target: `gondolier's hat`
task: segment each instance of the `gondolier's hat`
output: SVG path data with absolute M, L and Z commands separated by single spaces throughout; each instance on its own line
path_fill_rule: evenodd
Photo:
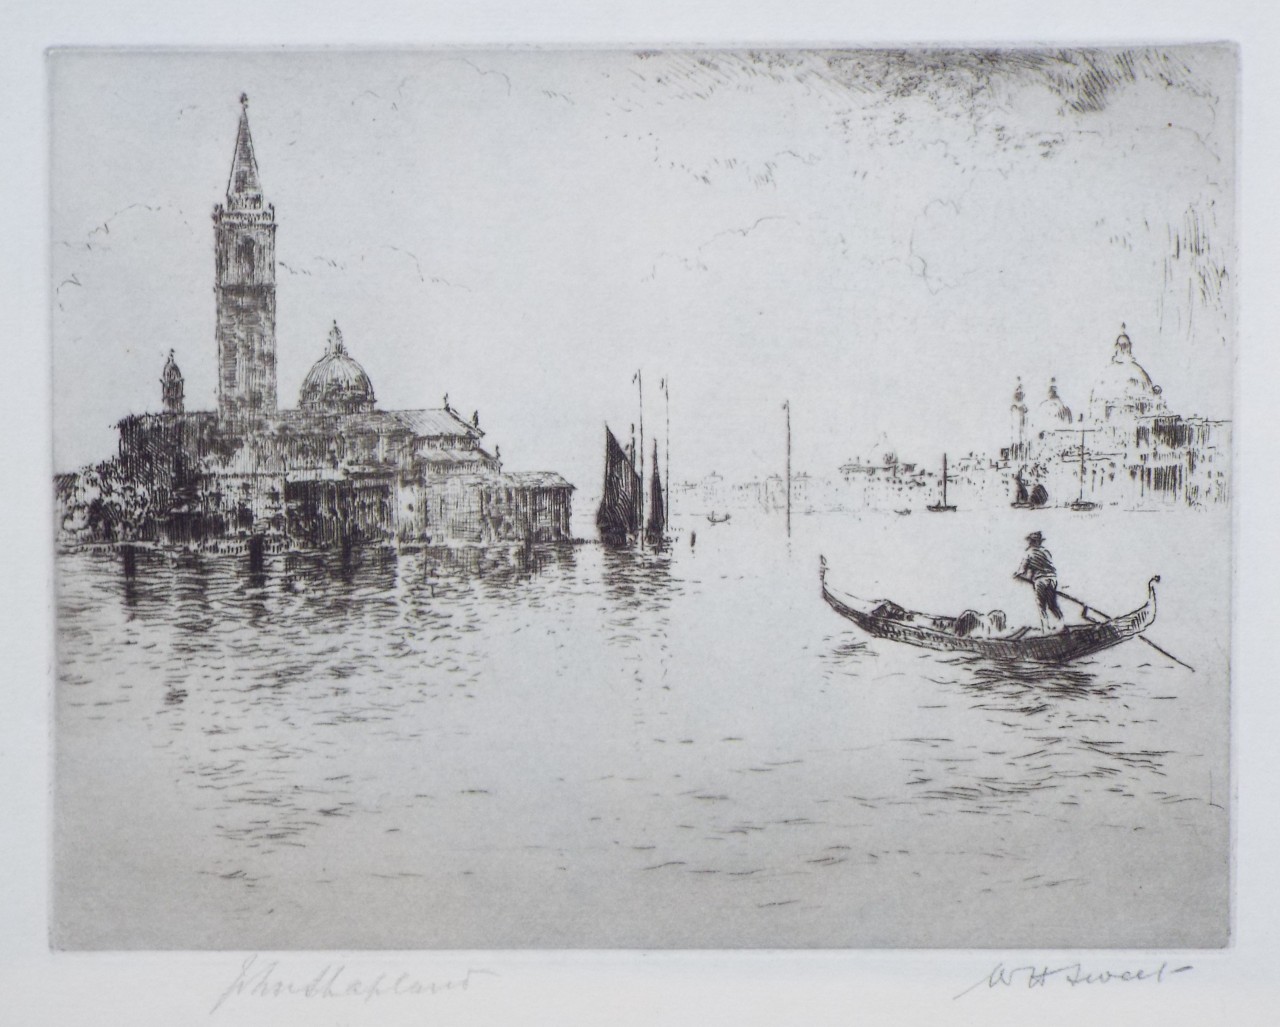
M 1040 531 L 1030 533 L 1026 537 L 1026 541 L 1034 545 L 1038 545 L 1043 542 L 1044 537 Z

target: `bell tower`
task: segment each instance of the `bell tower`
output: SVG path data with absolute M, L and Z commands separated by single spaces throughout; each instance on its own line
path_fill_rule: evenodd
M 1011 415 L 1011 458 L 1015 460 L 1024 460 L 1027 455 L 1027 429 L 1028 407 L 1025 401 L 1025 393 L 1019 376 L 1016 386 L 1010 411 Z
M 221 203 L 214 207 L 215 249 L 216 336 L 218 352 L 218 412 L 223 417 L 248 417 L 277 411 L 275 316 L 275 225 L 273 205 L 264 204 L 247 116 L 248 97 L 242 93 L 240 100 L 242 109 L 224 207 Z

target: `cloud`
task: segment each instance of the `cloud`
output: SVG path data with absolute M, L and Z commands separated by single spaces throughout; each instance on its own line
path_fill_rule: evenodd
M 657 279 L 660 267 L 674 265 L 689 271 L 708 271 L 717 251 L 723 252 L 727 244 L 731 245 L 737 240 L 744 240 L 769 222 L 787 222 L 793 225 L 800 225 L 796 219 L 785 215 L 765 215 L 755 219 L 751 224 L 741 227 L 730 227 L 717 232 L 698 246 L 688 256 L 664 251 L 655 256 L 649 273 L 641 281 L 651 281 Z

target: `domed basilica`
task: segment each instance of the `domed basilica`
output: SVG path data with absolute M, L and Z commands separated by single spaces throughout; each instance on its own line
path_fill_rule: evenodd
M 484 448 L 478 413 L 465 421 L 446 401 L 442 408 L 380 411 L 369 375 L 349 353 L 335 320 L 324 352 L 302 379 L 297 409 L 280 409 L 277 404 L 275 211 L 265 200 L 249 126 L 247 97 L 243 96 L 225 202 L 213 210 L 217 411 L 186 411 L 184 381 L 172 350 L 160 376 L 162 413 L 129 416 L 120 422 L 119 457 L 59 482 L 65 529 L 85 539 L 144 539 L 198 544 L 223 538 L 258 536 L 281 547 L 382 542 L 422 544 L 568 540 L 572 485 L 553 472 L 504 473 L 497 451 Z M 126 506 L 106 495 L 131 497 Z
M 1021 379 L 1016 384 L 1011 407 L 1011 443 L 1001 451 L 1001 464 L 1011 477 L 1044 484 L 1054 504 L 1087 503 L 1118 505 L 1142 508 L 1172 504 L 1197 506 L 1227 500 L 1229 491 L 1230 422 L 1170 413 L 1162 390 L 1137 360 L 1126 326 L 1122 325 L 1109 362 L 1103 367 L 1089 397 L 1088 414 L 1073 415 L 1051 378 L 1047 396 L 1033 411 L 1028 407 Z

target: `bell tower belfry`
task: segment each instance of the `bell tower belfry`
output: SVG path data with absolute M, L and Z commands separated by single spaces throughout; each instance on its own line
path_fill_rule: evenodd
M 247 115 L 248 97 L 240 95 L 241 112 L 225 205 L 217 204 L 212 215 L 215 228 L 216 333 L 218 354 L 218 412 L 223 417 L 253 416 L 277 411 L 276 351 L 275 234 L 274 207 L 264 203 Z

